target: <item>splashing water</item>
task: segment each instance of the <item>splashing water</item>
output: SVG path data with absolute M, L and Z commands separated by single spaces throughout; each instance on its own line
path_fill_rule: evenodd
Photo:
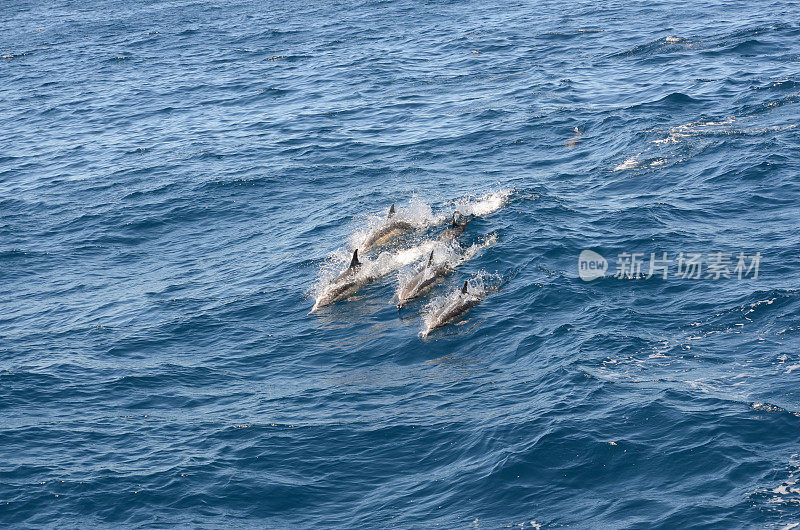
M 626 159 L 623 163 L 616 166 L 614 169 L 615 173 L 617 171 L 627 170 L 635 168 L 640 164 L 639 160 L 637 159 L 638 155 Z
M 488 193 L 477 197 L 469 196 L 464 197 L 455 201 L 455 210 L 464 215 L 485 216 L 498 210 L 504 206 L 508 201 L 513 191 L 514 190 L 499 190 L 499 191 Z

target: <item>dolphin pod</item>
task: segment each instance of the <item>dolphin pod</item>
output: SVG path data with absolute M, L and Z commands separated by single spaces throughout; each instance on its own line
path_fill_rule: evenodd
M 372 226 L 357 243 L 359 248 L 354 249 L 348 266 L 330 279 L 321 282 L 311 313 L 354 295 L 365 286 L 397 268 L 397 263 L 406 264 L 420 259 L 419 252 L 424 251 L 425 260 L 415 273 L 406 281 L 401 281 L 396 295 L 398 308 L 428 293 L 437 282 L 453 272 L 458 265 L 471 258 L 480 247 L 474 244 L 464 251 L 457 240 L 466 230 L 469 223 L 476 215 L 465 215 L 456 210 L 448 219 L 447 226 L 438 233 L 435 238 L 416 247 L 392 254 L 383 251 L 377 258 L 359 258 L 359 251 L 366 252 L 387 245 L 400 236 L 427 227 L 424 223 L 415 222 L 407 216 L 398 215 L 392 203 L 387 215 Z M 447 295 L 446 302 L 431 310 L 426 319 L 426 326 L 420 336 L 425 337 L 432 331 L 449 323 L 475 305 L 486 296 L 482 290 L 470 289 L 465 281 L 464 286 L 454 294 Z M 424 248 L 431 248 L 429 253 Z

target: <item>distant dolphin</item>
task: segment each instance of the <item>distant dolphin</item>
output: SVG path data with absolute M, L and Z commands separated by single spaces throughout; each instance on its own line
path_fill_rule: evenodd
M 314 312 L 321 307 L 329 305 L 356 292 L 360 287 L 369 282 L 369 278 L 359 278 L 358 273 L 361 268 L 362 264 L 358 259 L 358 248 L 354 252 L 349 266 L 334 279 L 316 300 L 311 312 Z
M 413 229 L 413 225 L 406 221 L 399 220 L 395 218 L 395 209 L 393 203 L 390 208 L 387 216 L 379 228 L 372 233 L 367 237 L 362 245 L 362 250 L 365 252 L 376 246 L 384 244 L 402 233 Z
M 436 236 L 439 241 L 450 241 L 460 236 L 466 229 L 467 225 L 470 221 L 472 217 L 467 217 L 456 211 L 453 215 L 451 224 Z
M 441 278 L 452 272 L 453 268 L 446 260 L 436 263 L 434 261 L 434 251 L 432 250 L 428 260 L 424 267 L 413 276 L 398 292 L 398 302 L 397 307 L 400 308 L 407 303 L 420 295 L 433 284 L 436 280 Z
M 424 338 L 434 330 L 445 325 L 479 303 L 485 296 L 486 292 L 470 293 L 468 287 L 468 281 L 465 281 L 462 288 L 441 307 L 435 310 L 435 311 L 428 320 L 428 325 L 420 335 Z

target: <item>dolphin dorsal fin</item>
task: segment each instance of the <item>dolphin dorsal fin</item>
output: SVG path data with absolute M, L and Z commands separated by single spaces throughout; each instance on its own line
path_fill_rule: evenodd
M 429 259 L 427 264 L 428 266 L 432 265 L 433 261 L 434 251 L 432 250 L 430 254 Z
M 467 291 L 468 281 L 465 281 L 461 290 L 462 295 L 463 294 L 467 294 Z
M 349 266 L 350 269 L 354 269 L 360 266 L 362 264 L 361 263 L 358 259 L 358 249 L 355 249 L 353 255 L 352 259 Z
M 387 218 L 391 218 L 395 213 L 395 206 L 396 205 L 392 204 L 389 210 Z

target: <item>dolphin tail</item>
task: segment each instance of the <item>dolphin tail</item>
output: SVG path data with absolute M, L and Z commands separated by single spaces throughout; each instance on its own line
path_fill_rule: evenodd
M 467 294 L 468 281 L 469 280 L 465 281 L 461 290 L 462 295 L 463 294 Z
M 391 218 L 395 213 L 395 206 L 396 205 L 392 204 L 389 210 L 387 218 Z
M 358 249 L 355 249 L 353 255 L 352 259 L 349 266 L 350 269 L 354 269 L 361 265 L 361 263 L 358 259 Z

